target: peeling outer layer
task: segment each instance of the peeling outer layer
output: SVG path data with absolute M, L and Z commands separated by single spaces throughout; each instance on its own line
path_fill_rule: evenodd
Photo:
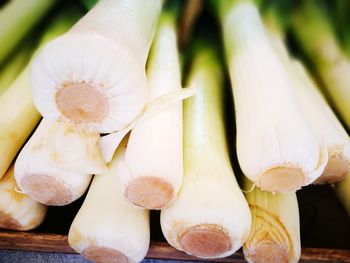
M 100 150 L 104 160 L 107 164 L 112 160 L 114 153 L 118 147 L 123 138 L 139 123 L 151 117 L 173 105 L 175 103 L 195 95 L 197 91 L 196 87 L 189 87 L 174 91 L 156 98 L 147 104 L 138 116 L 126 127 L 118 131 L 105 136 L 102 136 L 100 140 Z
M 272 263 L 297 262 L 299 257 L 295 254 L 292 239 L 286 228 L 280 220 L 275 216 L 257 206 L 250 205 L 253 219 L 253 222 L 251 232 L 243 247 L 244 256 L 247 261 L 252 263 L 256 262 L 263 263 Z
M 139 177 L 131 181 L 127 186 L 124 194 L 127 199 L 132 203 L 137 206 L 142 207 L 148 209 L 163 209 L 167 207 L 171 203 L 175 196 L 174 190 L 171 184 L 165 180 L 155 177 L 150 176 L 144 177 Z
M 119 251 L 105 247 L 97 246 L 91 246 L 87 248 L 82 252 L 82 256 L 87 259 L 97 263 L 106 263 L 104 262 L 113 263 L 127 263 L 129 262 L 126 256 L 119 252 Z
M 95 132 L 91 132 L 80 128 L 73 124 L 62 121 L 50 121 L 46 119 L 43 119 L 33 135 L 23 148 L 20 154 L 25 156 L 23 161 L 27 163 L 26 168 L 32 168 L 38 165 L 70 171 L 77 173 L 92 174 L 100 174 L 107 171 L 107 166 L 104 161 L 100 152 L 99 145 L 100 135 Z
M 231 249 L 231 242 L 230 238 L 226 232 L 222 228 L 217 225 L 211 224 L 202 224 L 200 225 L 194 226 L 187 229 L 178 237 L 179 243 L 184 251 L 188 254 L 203 258 L 216 258 L 223 254 Z

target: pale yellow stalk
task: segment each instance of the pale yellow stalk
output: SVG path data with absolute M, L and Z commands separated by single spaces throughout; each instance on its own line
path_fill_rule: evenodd
M 299 214 L 297 198 L 295 193 L 280 193 L 274 194 L 261 190 L 256 187 L 252 190 L 252 183 L 245 177 L 245 187 L 248 191 L 245 195 L 250 207 L 252 218 L 252 227 L 248 238 L 243 247 L 244 258 L 251 263 L 269 262 L 270 263 L 279 263 L 286 262 L 295 263 L 299 261 L 301 252 Z
M 161 209 L 167 207 L 174 199 L 181 186 L 183 174 L 182 124 L 182 101 L 179 101 L 151 117 L 140 122 L 131 132 L 128 147 L 125 154 L 125 164 L 129 167 L 130 173 L 122 178 L 123 187 L 125 196 L 129 201 L 138 206 L 150 209 Z M 161 96 L 172 92 L 181 90 L 181 80 L 179 56 L 177 47 L 176 10 L 164 10 L 161 15 L 157 33 L 153 45 L 148 62 L 147 74 L 151 97 L 149 98 L 153 100 Z
M 26 194 L 21 192 L 18 187 L 15 180 L 14 175 L 14 166 L 12 165 L 8 170 L 4 176 L 0 181 L 0 228 L 14 230 L 21 230 L 21 231 L 33 229 L 40 225 L 45 218 L 46 215 L 47 207 L 37 202 L 32 199 Z
M 285 192 L 298 190 L 303 186 L 310 184 L 321 175 L 327 162 L 326 145 L 320 144 L 303 111 L 293 87 L 293 80 L 282 60 L 274 49 L 262 21 L 256 6 L 250 1 L 231 0 L 229 1 L 217 2 L 219 15 L 222 27 L 229 70 L 235 106 L 237 137 L 237 155 L 240 166 L 245 175 L 259 187 L 272 192 Z
M 20 189 L 29 195 L 35 200 L 48 205 L 66 205 L 78 199 L 87 189 L 93 174 L 106 172 L 107 168 L 99 151 L 99 134 L 78 129 L 73 124 L 43 119 L 35 132 L 20 152 L 15 164 L 15 176 Z
M 6 90 L 6 89 L 10 87 L 11 83 L 15 80 L 25 67 L 27 64 L 31 56 L 32 51 L 32 47 L 33 49 L 31 42 L 23 47 L 22 47 L 13 54 L 8 60 L 0 69 L 0 97 Z
M 68 240 L 71 247 L 86 258 L 95 262 L 140 262 L 145 256 L 148 250 L 150 239 L 149 212 L 147 210 L 136 208 L 126 200 L 123 195 L 123 190 L 121 186 L 121 178 L 127 175 L 128 171 L 124 166 L 123 160 L 125 152 L 126 140 L 124 140 L 118 149 L 114 158 L 110 164 L 108 172 L 95 176 L 83 204 L 75 218 L 69 230 Z
M 293 86 L 303 110 L 311 126 L 318 138 L 320 144 L 326 144 L 328 153 L 328 161 L 326 166 L 320 177 L 318 177 L 314 183 L 319 184 L 340 182 L 344 178 L 350 170 L 350 138 L 346 131 L 330 107 L 321 93 L 317 85 L 313 80 L 302 63 L 295 59 L 291 58 L 284 42 L 282 33 L 268 25 L 271 40 L 275 49 L 279 54 L 294 81 Z
M 191 69 L 188 84 L 197 88 L 197 94 L 184 102 L 184 177 L 183 184 L 174 203 L 161 212 L 161 225 L 163 234 L 170 245 L 189 254 L 204 258 L 219 258 L 231 255 L 241 247 L 248 236 L 251 224 L 251 217 L 248 205 L 236 181 L 229 159 L 224 126 L 223 105 L 223 79 L 222 70 L 217 59 L 217 53 L 207 48 L 197 50 Z

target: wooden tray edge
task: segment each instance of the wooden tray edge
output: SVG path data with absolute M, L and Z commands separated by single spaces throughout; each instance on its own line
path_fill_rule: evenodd
M 68 246 L 68 237 L 65 235 L 50 234 L 27 232 L 13 232 L 7 231 L 5 232 L 0 232 L 0 249 L 11 250 L 35 251 L 57 253 L 77 253 Z M 301 262 L 350 262 L 350 250 L 323 249 L 319 248 L 302 248 Z M 199 259 L 194 257 L 193 257 L 175 249 L 164 242 L 151 242 L 149 251 L 146 257 L 154 259 L 192 260 L 195 261 Z M 216 260 L 209 260 L 213 262 L 245 262 L 245 261 L 241 252 L 238 252 L 230 257 Z

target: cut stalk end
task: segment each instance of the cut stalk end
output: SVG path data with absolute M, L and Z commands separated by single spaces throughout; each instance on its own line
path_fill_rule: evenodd
M 272 195 L 272 194 L 255 189 L 253 193 L 246 196 L 250 205 L 252 216 L 252 226 L 250 234 L 243 247 L 244 258 L 251 263 L 257 262 L 261 263 L 288 262 L 298 262 L 300 257 L 300 244 L 299 219 L 297 201 L 295 193 L 281 194 Z
M 14 218 L 10 215 L 6 213 L 0 211 L 0 228 L 4 229 L 17 230 L 23 230 L 23 228 L 21 224 Z
M 107 262 L 114 263 L 127 263 L 128 261 L 127 257 L 123 254 L 116 250 L 105 247 L 99 246 L 90 246 L 84 250 L 82 254 L 84 258 L 85 258 L 94 262 L 99 263 Z
M 231 242 L 229 237 L 221 228 L 216 225 L 208 224 L 194 226 L 188 229 L 179 237 L 179 242 L 183 250 L 187 253 L 198 257 L 207 258 L 212 258 L 217 257 L 221 255 L 230 250 L 231 246 Z
M 300 168 L 296 167 L 279 166 L 270 169 L 266 171 L 261 175 L 260 179 L 256 185 L 267 191 L 274 192 L 284 192 L 295 191 L 301 188 L 306 182 L 306 178 L 303 172 Z
M 21 185 L 25 192 L 35 200 L 45 205 L 60 206 L 66 205 L 72 202 L 74 199 L 71 191 L 67 185 L 61 179 L 46 175 L 31 174 L 26 176 L 22 179 Z
M 246 253 L 245 256 L 248 261 L 249 262 L 270 263 L 287 263 L 289 262 L 289 258 L 288 253 L 283 247 L 278 244 L 274 242 L 268 241 L 260 243 L 254 250 L 253 250 Z
M 162 209 L 166 207 L 171 203 L 174 198 L 174 190 L 172 185 L 167 181 L 163 179 L 155 177 L 145 176 L 134 179 L 130 182 L 127 187 L 125 192 L 125 196 L 129 201 L 135 205 L 148 209 Z
M 100 91 L 91 85 L 83 82 L 84 83 L 74 83 L 68 84 L 63 87 L 57 91 L 56 96 L 56 101 L 57 107 L 63 116 L 76 123 L 97 122 L 102 121 L 107 115 L 109 110 L 109 106 L 107 97 Z
M 348 160 L 345 158 L 343 154 L 336 153 L 329 155 L 329 159 L 326 167 L 323 173 L 314 183 L 317 184 L 330 184 L 338 182 L 343 180 L 346 176 L 350 169 L 350 165 Z

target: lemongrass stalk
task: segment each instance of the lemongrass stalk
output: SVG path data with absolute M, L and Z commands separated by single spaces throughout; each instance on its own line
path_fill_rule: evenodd
M 217 54 L 208 48 L 203 48 L 197 52 L 191 68 L 188 84 L 196 86 L 198 91 L 195 96 L 186 100 L 184 104 L 184 177 L 183 184 L 175 202 L 169 207 L 161 211 L 161 225 L 163 234 L 170 245 L 189 254 L 203 258 L 218 258 L 231 255 L 241 247 L 248 236 L 251 225 L 251 217 L 247 203 L 236 181 L 229 159 L 225 135 L 223 109 L 223 79 L 222 70 L 217 59 Z
M 27 66 L 0 98 L 0 178 L 2 177 L 12 162 L 14 158 L 26 140 L 40 120 L 40 115 L 35 108 L 32 98 L 29 77 L 29 66 Z M 64 12 L 57 17 L 51 22 L 42 36 L 41 45 L 42 45 L 51 38 L 61 34 L 70 28 L 69 27 L 78 19 L 79 13 L 72 10 L 69 12 Z
M 99 138 L 99 134 L 86 132 L 78 129 L 73 125 L 69 123 L 43 119 L 37 129 L 21 151 L 15 163 L 15 178 L 21 190 L 37 201 L 47 205 L 65 205 L 74 201 L 84 194 L 91 180 L 92 174 L 105 172 L 107 169 L 100 153 L 98 145 Z
M 33 200 L 27 195 L 23 193 L 19 192 L 14 176 L 14 166 L 12 165 L 8 170 L 4 176 L 0 181 L 0 228 L 14 230 L 21 230 L 21 231 L 33 229 L 40 225 L 45 218 L 47 209 L 45 206 Z
M 129 167 L 130 173 L 122 179 L 125 197 L 135 205 L 149 209 L 161 209 L 168 206 L 172 202 L 181 186 L 183 174 L 182 124 L 182 101 L 179 101 L 161 112 L 138 124 L 131 132 L 127 149 L 125 155 L 125 164 Z M 147 72 L 150 89 L 150 96 L 151 100 L 155 99 L 161 96 L 174 91 L 181 90 L 181 82 L 180 65 L 177 44 L 177 35 L 176 25 L 177 11 L 178 7 L 171 7 L 162 12 L 160 19 L 157 33 L 153 44 L 148 62 Z
M 318 184 L 333 183 L 343 180 L 350 169 L 350 143 L 349 136 L 344 128 L 332 110 L 319 90 L 316 84 L 312 79 L 301 62 L 291 58 L 284 42 L 284 36 L 280 26 L 278 30 L 278 21 L 276 18 L 274 23 L 268 23 L 268 30 L 273 44 L 276 50 L 285 64 L 294 80 L 294 86 L 298 99 L 307 118 L 319 140 L 320 144 L 326 143 L 328 152 L 328 162 L 322 174 L 314 183 Z
M 24 0 L 10 0 L 4 7 L 0 9 L 0 23 L 1 27 L 0 36 L 0 43 L 2 43 L 0 50 L 0 65 L 4 60 L 24 37 L 30 32 L 33 28 L 54 5 L 56 1 L 52 0 Z
M 163 0 L 150 0 L 146 1 L 130 0 L 100 0 L 69 32 L 49 43 L 42 51 L 33 63 L 31 73 L 31 81 L 34 101 L 38 110 L 44 117 L 53 120 L 62 119 L 101 133 L 109 133 L 122 129 L 135 119 L 142 110 L 148 98 L 148 89 L 145 71 L 145 65 L 149 50 L 155 31 L 157 22 Z
M 237 136 L 237 154 L 240 165 L 245 175 L 259 187 L 268 191 L 279 192 L 293 191 L 311 183 L 320 176 L 327 161 L 327 154 L 324 145 L 320 145 L 304 114 L 298 101 L 293 86 L 293 81 L 278 54 L 274 49 L 256 7 L 252 2 L 247 0 L 243 1 L 232 1 L 214 2 L 219 13 L 224 39 L 227 59 L 235 103 Z
M 295 60 L 291 65 L 297 85 L 296 86 L 299 99 L 309 120 L 319 137 L 320 142 L 325 141 L 327 145 L 328 153 L 328 162 L 322 174 L 314 183 L 318 184 L 333 183 L 343 180 L 350 171 L 350 139 L 348 134 L 331 109 L 318 89 L 315 83 L 307 72 L 305 68 L 299 61 Z
M 23 47 L 22 47 L 17 51 L 13 55 L 7 62 L 7 63 L 2 66 L 0 70 L 0 97 L 5 91 L 18 76 L 22 71 L 29 61 L 31 54 L 32 49 L 32 45 L 31 44 L 27 44 Z
M 337 184 L 335 187 L 335 190 L 337 195 L 339 199 L 342 203 L 349 216 L 350 216 L 350 172 L 345 179 Z
M 295 12 L 292 22 L 292 30 L 297 41 L 302 49 L 314 66 L 320 78 L 323 82 L 328 93 L 338 112 L 349 129 L 350 127 L 350 115 L 349 111 L 350 99 L 350 59 L 345 56 L 336 38 L 334 30 L 327 16 L 315 1 L 312 0 L 308 1 L 304 1 L 302 7 Z
M 136 208 L 126 200 L 123 195 L 123 190 L 121 186 L 121 178 L 127 174 L 128 172 L 123 163 L 124 153 L 125 155 L 126 140 L 124 140 L 119 147 L 114 158 L 110 164 L 108 173 L 94 176 L 92 183 L 83 204 L 75 218 L 70 228 L 68 236 L 68 240 L 71 247 L 86 258 L 95 262 L 140 262 L 145 257 L 148 250 L 150 239 L 149 213 L 147 210 Z
M 250 263 L 259 262 L 267 262 L 272 263 L 289 262 L 291 263 L 299 261 L 301 251 L 299 217 L 299 212 L 297 198 L 295 193 L 281 193 L 273 194 L 269 192 L 263 191 L 255 187 L 252 191 L 248 191 L 245 195 L 250 207 L 252 218 L 252 227 L 248 238 L 243 247 L 244 258 Z M 252 189 L 252 183 L 245 177 L 245 189 Z
M 27 67 L 18 77 L 11 86 L 0 98 L 0 177 L 1 178 L 7 170 L 15 157 L 30 134 L 40 120 L 40 116 L 33 105 L 31 95 L 29 83 L 29 71 Z

